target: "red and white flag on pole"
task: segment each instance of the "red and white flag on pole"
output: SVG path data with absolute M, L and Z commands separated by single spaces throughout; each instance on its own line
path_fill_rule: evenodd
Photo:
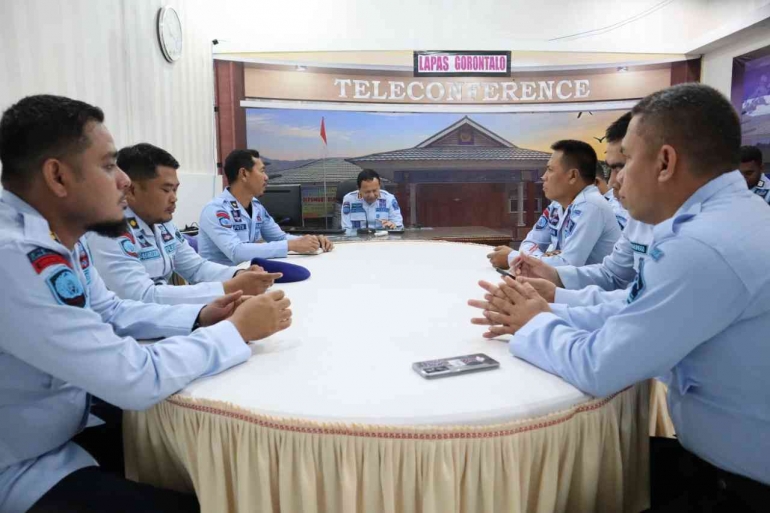
M 320 129 L 320 137 L 322 138 L 325 145 L 328 145 L 327 140 L 325 126 L 324 118 L 322 117 Z

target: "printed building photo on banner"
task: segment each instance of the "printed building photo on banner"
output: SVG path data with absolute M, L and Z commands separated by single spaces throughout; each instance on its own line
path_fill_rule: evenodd
M 407 226 L 439 227 L 452 226 L 482 226 L 525 233 L 547 205 L 540 181 L 551 152 L 550 145 L 559 139 L 580 139 L 592 145 L 602 161 L 606 145 L 603 139 L 606 128 L 626 111 L 455 114 L 443 113 L 395 113 L 247 108 L 247 145 L 259 151 L 270 164 L 269 172 L 280 176 L 269 181 L 271 185 L 301 185 L 303 223 L 308 226 L 324 226 L 324 218 L 333 219 L 338 186 L 354 191 L 356 177 L 362 169 L 374 169 L 382 178 L 382 187 L 397 196 Z
M 758 146 L 763 153 L 766 174 L 770 169 L 770 47 L 766 47 L 749 54 L 736 58 L 733 67 L 733 102 L 740 113 L 742 136 L 742 144 Z

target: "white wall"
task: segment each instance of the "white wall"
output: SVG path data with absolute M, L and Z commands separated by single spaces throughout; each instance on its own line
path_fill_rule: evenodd
M 722 45 L 712 51 L 708 51 L 703 55 L 701 81 L 706 84 L 711 85 L 730 98 L 731 92 L 732 70 L 733 58 L 758 49 L 770 45 L 770 19 L 753 27 L 730 36 L 723 41 Z
M 214 165 L 213 98 L 213 70 L 210 39 L 206 32 L 206 17 L 200 14 L 199 3 L 193 0 L 0 0 L 0 111 L 26 95 L 45 93 L 69 96 L 97 105 L 105 111 L 106 123 L 119 147 L 140 142 L 152 143 L 172 153 L 180 163 L 180 197 L 175 221 L 181 225 L 196 221 L 203 205 L 213 196 L 217 180 Z M 173 65 L 165 61 L 159 49 L 155 27 L 157 11 L 163 5 L 171 5 L 180 13 L 184 32 L 184 55 Z

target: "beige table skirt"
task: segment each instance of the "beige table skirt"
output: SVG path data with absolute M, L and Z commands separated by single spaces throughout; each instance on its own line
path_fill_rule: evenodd
M 650 407 L 650 436 L 673 438 L 675 433 L 674 427 L 668 411 L 667 398 L 667 386 L 658 380 L 651 380 Z
M 639 512 L 648 505 L 649 382 L 632 387 L 608 398 L 598 399 L 546 416 L 490 426 L 416 427 L 335 424 L 276 418 L 255 414 L 231 405 L 175 396 L 144 412 L 126 412 L 124 423 L 127 477 L 170 489 L 197 492 L 203 512 L 361 513 L 604 512 Z

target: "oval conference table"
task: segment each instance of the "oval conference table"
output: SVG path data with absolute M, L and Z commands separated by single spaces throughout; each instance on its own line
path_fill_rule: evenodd
M 469 323 L 477 313 L 466 301 L 484 295 L 477 280 L 498 281 L 485 256 L 490 247 L 446 242 L 374 241 L 338 244 L 333 252 L 314 256 L 291 256 L 288 261 L 306 266 L 313 274 L 308 281 L 279 285 L 293 301 L 294 323 L 288 330 L 252 344 L 252 359 L 219 375 L 197 381 L 146 412 L 125 412 L 124 427 L 127 477 L 176 490 L 197 492 L 202 512 L 402 513 L 491 512 L 638 512 L 648 505 L 649 383 L 641 383 L 609 397 L 593 399 L 562 380 L 510 355 L 505 340 L 485 340 L 482 328 Z M 483 352 L 501 363 L 498 369 L 427 381 L 412 370 L 412 362 Z

